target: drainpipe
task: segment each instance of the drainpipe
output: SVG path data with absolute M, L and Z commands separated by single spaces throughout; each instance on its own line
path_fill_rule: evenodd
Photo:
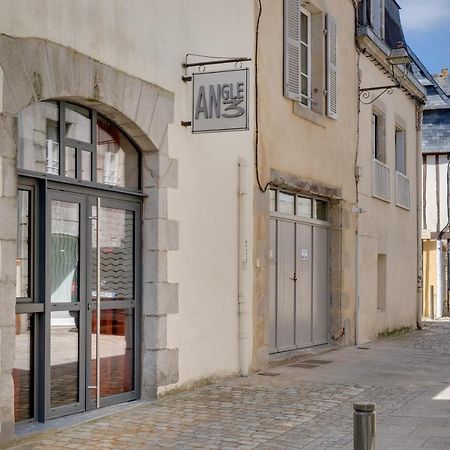
M 423 107 L 419 106 L 417 107 L 416 140 L 416 190 L 417 196 L 416 200 L 417 214 L 417 292 L 417 325 L 418 329 L 422 329 L 423 325 L 422 317 L 423 315 L 423 266 L 422 243 L 422 235 L 421 237 L 422 229 L 422 130 L 421 130 Z
M 436 304 L 435 313 L 433 318 L 440 318 L 443 316 L 444 294 L 444 276 L 443 263 L 444 247 L 441 232 L 437 240 L 436 261 Z
M 248 166 L 247 162 L 244 158 L 240 158 L 238 163 L 239 169 L 239 249 L 238 255 L 239 261 L 238 275 L 239 331 L 238 341 L 239 339 L 239 363 L 241 376 L 248 376 L 250 356 L 249 351 L 249 309 L 247 273 L 248 267 L 248 245 L 246 216 L 249 210 L 248 199 Z

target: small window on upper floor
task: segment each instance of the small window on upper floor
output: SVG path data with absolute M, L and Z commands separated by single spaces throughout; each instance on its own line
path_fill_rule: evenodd
M 338 96 L 337 87 L 337 25 L 335 20 L 332 16 L 321 11 L 312 0 L 302 5 L 300 0 L 284 0 L 284 96 L 297 102 L 303 107 L 321 115 L 326 114 L 331 118 L 337 119 Z
M 375 110 L 372 114 L 372 147 L 373 157 L 380 162 L 386 164 L 385 134 L 385 121 L 384 116 L 380 113 Z
M 371 28 L 378 37 L 383 40 L 385 39 L 385 0 L 367 0 L 368 4 L 369 20 Z
M 401 129 L 400 127 L 396 127 L 395 134 L 395 159 L 396 171 L 406 176 L 406 151 L 405 134 L 405 130 Z

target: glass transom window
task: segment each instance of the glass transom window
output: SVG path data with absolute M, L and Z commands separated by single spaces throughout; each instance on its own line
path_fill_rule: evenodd
M 328 201 L 322 199 L 302 196 L 287 192 L 271 189 L 270 192 L 270 211 L 287 215 L 296 216 L 300 218 L 324 221 L 328 221 L 329 217 L 328 210 L 329 206 Z
M 83 183 L 91 183 L 134 189 L 140 189 L 139 164 L 139 153 L 132 141 L 114 124 L 93 111 L 80 106 L 62 102 L 42 102 L 31 105 L 20 112 L 18 121 L 19 137 L 18 168 L 25 170 L 62 178 Z

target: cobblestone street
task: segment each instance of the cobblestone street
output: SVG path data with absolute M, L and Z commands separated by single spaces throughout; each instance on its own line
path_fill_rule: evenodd
M 351 347 L 311 357 L 306 363 L 292 363 L 267 370 L 264 374 L 254 374 L 247 378 L 235 378 L 187 392 L 167 396 L 154 402 L 141 402 L 120 412 L 88 422 L 17 440 L 15 448 L 22 449 L 142 449 L 172 448 L 181 449 L 204 448 L 315 449 L 352 449 L 352 402 L 364 400 L 373 401 L 377 404 L 377 449 L 450 449 L 450 321 L 443 320 L 439 322 L 428 322 L 423 330 L 389 338 L 357 348 Z

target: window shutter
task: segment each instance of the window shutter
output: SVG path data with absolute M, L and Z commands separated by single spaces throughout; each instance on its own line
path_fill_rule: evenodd
M 326 18 L 327 34 L 326 32 L 327 40 L 326 38 L 327 44 L 327 114 L 330 118 L 337 119 L 338 117 L 338 108 L 337 101 L 338 103 L 337 74 L 337 24 L 335 19 L 331 16 L 327 14 Z
M 301 8 L 301 0 L 284 0 L 284 96 L 291 99 L 296 100 L 300 100 L 300 62 L 301 48 L 300 44 Z

